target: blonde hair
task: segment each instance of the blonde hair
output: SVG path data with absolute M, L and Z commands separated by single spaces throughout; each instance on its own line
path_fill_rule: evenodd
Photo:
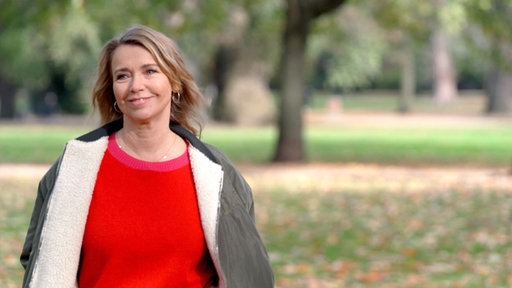
M 99 56 L 98 71 L 98 77 L 93 89 L 93 105 L 94 109 L 98 109 L 100 114 L 102 123 L 107 123 L 122 117 L 122 113 L 118 111 L 114 107 L 115 98 L 113 91 L 113 79 L 111 63 L 114 51 L 121 45 L 137 45 L 143 47 L 150 53 L 169 80 L 173 91 L 173 100 L 171 106 L 171 123 L 177 123 L 183 126 L 195 134 L 199 135 L 203 126 L 202 109 L 205 104 L 204 98 L 196 84 L 192 75 L 186 68 L 183 58 L 180 53 L 179 49 L 173 40 L 161 33 L 148 27 L 140 25 L 136 25 L 126 30 L 123 34 L 108 41 L 103 48 Z M 178 96 L 176 100 L 174 96 Z

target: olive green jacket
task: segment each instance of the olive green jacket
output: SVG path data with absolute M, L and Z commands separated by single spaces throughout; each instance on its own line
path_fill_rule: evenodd
M 67 143 L 62 154 L 40 181 L 36 201 L 20 259 L 25 271 L 23 287 L 49 287 L 58 288 L 77 287 L 77 279 L 83 235 L 98 171 L 108 144 L 108 136 L 122 128 L 122 121 L 116 120 Z M 186 129 L 178 125 L 171 125 L 171 129 L 189 143 L 189 153 L 205 239 L 219 278 L 219 287 L 273 287 L 273 275 L 265 247 L 256 228 L 252 192 L 249 186 L 227 157 L 213 147 L 202 142 Z

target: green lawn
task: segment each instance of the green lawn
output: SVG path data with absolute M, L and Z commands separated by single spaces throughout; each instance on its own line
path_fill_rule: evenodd
M 441 128 L 352 128 L 316 128 L 307 132 L 308 146 L 308 154 L 312 160 L 330 162 L 336 161 L 347 162 L 369 162 L 387 164 L 424 165 L 508 165 L 512 159 L 512 128 L 502 127 L 475 128 L 471 127 Z
M 512 157 L 512 126 L 500 125 L 488 127 L 473 127 L 469 125 L 462 127 L 374 127 L 370 126 L 348 127 L 311 127 L 305 130 L 307 160 L 314 162 L 357 162 L 412 165 L 509 165 Z M 0 163 L 51 163 L 62 150 L 66 140 L 74 138 L 86 132 L 88 128 L 81 126 L 74 128 L 67 126 L 5 126 L 0 126 Z M 211 126 L 205 129 L 203 139 L 225 151 L 236 163 L 263 163 L 271 160 L 276 142 L 276 130 L 270 127 L 258 128 L 220 127 Z
M 66 141 L 74 138 L 86 132 L 87 128 L 81 126 L 77 127 L 48 125 L 49 126 L 35 125 L 4 125 L 0 127 L 0 163 L 50 163 L 55 160 L 62 150 Z
M 338 125 L 321 125 L 306 123 L 305 136 L 307 161 L 316 162 L 358 162 L 409 165 L 510 165 L 512 158 L 512 119 L 484 125 L 477 124 L 479 115 L 482 122 L 489 122 L 489 117 L 481 116 L 484 100 L 478 92 L 465 91 L 456 101 L 443 105 L 438 105 L 425 96 L 418 97 L 413 103 L 412 117 L 426 113 L 433 116 L 434 122 L 430 125 L 411 125 L 407 116 L 390 124 L 382 124 L 378 115 L 392 115 L 398 99 L 390 92 L 342 95 L 342 113 L 337 116 L 342 119 L 346 113 L 365 113 L 370 115 L 362 126 L 358 123 Z M 66 141 L 87 132 L 91 127 L 80 125 L 75 126 L 43 125 L 14 125 L 0 124 L 0 163 L 51 163 L 62 150 Z M 252 128 L 242 127 L 226 127 L 207 125 L 203 135 L 204 140 L 217 146 L 238 163 L 265 163 L 272 159 L 276 143 L 277 134 L 275 127 Z M 320 114 L 324 113 L 328 97 L 319 93 L 311 101 L 310 108 Z M 470 116 L 467 123 L 444 123 L 441 117 L 448 115 Z
M 453 101 L 441 105 L 432 101 L 432 95 L 428 93 L 418 94 L 411 102 L 411 111 L 415 112 L 437 114 L 469 114 L 476 115 L 481 114 L 485 106 L 485 98 L 482 91 L 459 91 L 459 97 Z M 398 105 L 398 99 L 395 91 L 362 91 L 353 93 L 349 92 L 341 95 L 337 95 L 337 99 L 341 101 L 343 110 L 353 112 L 369 111 L 370 112 L 389 112 L 393 113 L 397 111 Z M 321 109 L 327 106 L 331 95 L 319 92 L 309 101 L 309 105 L 315 109 Z

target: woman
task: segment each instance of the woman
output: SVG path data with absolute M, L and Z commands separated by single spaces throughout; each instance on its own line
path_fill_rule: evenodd
M 21 256 L 21 262 L 26 271 L 22 287 L 273 287 L 273 277 L 266 250 L 255 225 L 252 191 L 233 164 L 220 151 L 196 138 L 201 128 L 200 116 L 203 99 L 175 44 L 163 34 L 143 26 L 135 26 L 107 43 L 100 54 L 99 73 L 93 92 L 93 105 L 100 113 L 104 126 L 67 143 L 63 153 L 41 180 L 33 213 Z

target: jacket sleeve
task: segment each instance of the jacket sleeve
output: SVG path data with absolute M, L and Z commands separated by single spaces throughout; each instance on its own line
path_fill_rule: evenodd
M 43 177 L 39 183 L 37 194 L 31 218 L 23 247 L 21 252 L 20 261 L 25 271 L 24 284 L 27 280 L 27 276 L 30 271 L 34 263 L 36 251 L 35 251 L 39 244 L 39 238 L 41 234 L 41 227 L 45 217 L 46 205 L 51 190 L 52 190 L 60 159 L 58 159 Z
M 224 170 L 224 176 L 221 200 L 218 231 L 219 254 L 222 264 L 222 268 L 226 277 L 227 287 L 260 287 L 262 288 L 274 286 L 274 277 L 265 245 L 257 229 L 255 218 L 254 201 L 251 188 L 236 167 L 220 152 L 213 150 L 214 154 L 219 159 Z

